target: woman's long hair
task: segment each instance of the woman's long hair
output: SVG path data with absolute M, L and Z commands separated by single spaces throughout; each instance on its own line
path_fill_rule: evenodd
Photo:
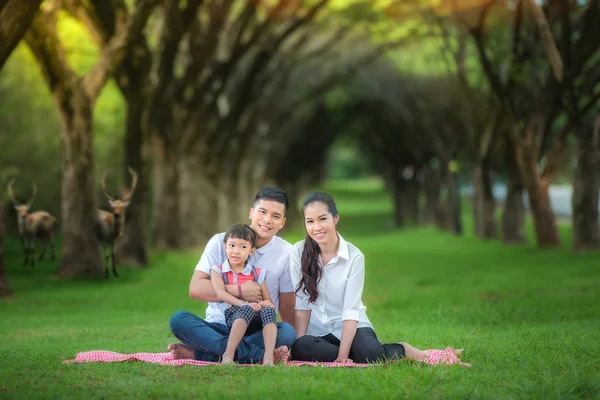
M 303 292 L 309 296 L 309 302 L 315 303 L 319 295 L 317 286 L 322 277 L 323 271 L 323 267 L 320 265 L 319 258 L 321 251 L 318 243 L 309 236 L 307 231 L 303 250 L 301 258 L 301 269 L 302 277 L 296 290 L 296 294 L 302 288 Z M 319 202 L 325 204 L 329 212 L 335 218 L 338 214 L 335 202 L 331 195 L 321 192 L 311 192 L 304 199 L 302 205 L 302 212 L 304 217 L 304 211 L 306 207 L 314 203 Z

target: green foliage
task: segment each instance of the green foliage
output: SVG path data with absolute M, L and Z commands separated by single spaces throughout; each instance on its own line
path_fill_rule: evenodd
M 360 148 L 358 143 L 351 138 L 340 138 L 330 147 L 327 168 L 327 177 L 331 179 L 351 179 L 364 177 L 370 175 L 372 171 L 368 159 Z
M 129 362 L 109 364 L 62 364 L 63 359 L 72 359 L 78 351 L 101 349 L 125 353 L 166 351 L 167 345 L 175 340 L 167 327 L 171 314 L 181 308 L 203 316 L 205 305 L 188 298 L 188 282 L 201 250 L 187 253 L 153 253 L 149 270 L 122 269 L 122 277 L 105 282 L 60 282 L 51 278 L 56 266 L 44 262 L 34 269 L 22 268 L 19 244 L 10 241 L 7 247 L 8 278 L 16 296 L 14 300 L 0 302 L 0 352 L 4 366 L 0 371 L 0 391 L 5 398 L 234 398 L 367 398 L 375 396 L 379 398 L 596 398 L 600 395 L 597 333 L 600 328 L 600 282 L 597 255 L 574 256 L 567 248 L 540 251 L 531 246 L 504 247 L 498 242 L 481 242 L 471 236 L 462 238 L 428 229 L 409 231 L 384 230 L 390 218 L 391 201 L 375 181 L 355 183 L 346 181 L 329 183 L 324 189 L 337 197 L 342 235 L 362 250 L 368 262 L 363 300 L 380 339 L 385 342 L 404 340 L 420 348 L 465 347 L 464 360 L 473 364 L 473 368 L 428 366 L 403 362 L 387 367 L 352 369 L 293 368 L 278 366 L 272 368 L 202 367 L 189 366 L 175 367 Z M 301 225 L 284 237 L 293 242 L 304 236 Z
M 15 194 L 21 199 L 26 199 L 31 194 L 31 184 L 34 180 L 38 187 L 38 194 L 31 210 L 44 209 L 60 219 L 61 209 L 60 205 L 61 185 L 60 181 L 61 167 L 60 136 L 61 129 L 60 118 L 48 88 L 35 59 L 24 41 L 15 50 L 0 73 L 0 148 L 8 149 L 0 159 L 0 179 L 2 195 L 7 200 L 6 181 L 15 176 Z M 126 112 L 126 106 L 115 81 L 110 81 L 97 101 L 94 111 L 94 137 L 95 163 L 98 187 L 102 170 L 113 167 L 116 176 L 120 176 Z M 59 36 L 72 69 L 79 75 L 86 73 L 96 61 L 99 53 L 98 47 L 92 42 L 86 29 L 78 22 L 65 13 L 60 13 L 58 27 Z M 17 231 L 13 208 L 6 204 L 8 233 Z

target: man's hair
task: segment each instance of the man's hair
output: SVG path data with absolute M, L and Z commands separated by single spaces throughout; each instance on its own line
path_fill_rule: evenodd
M 238 224 L 231 227 L 226 233 L 223 241 L 226 243 L 229 238 L 233 238 L 245 240 L 249 242 L 254 249 L 257 245 L 257 237 L 256 233 L 249 225 L 243 224 Z
M 253 203 L 254 207 L 259 200 L 263 200 L 274 201 L 283 204 L 285 208 L 286 213 L 289 207 L 289 202 L 288 197 L 286 193 L 283 189 L 279 188 L 271 187 L 264 187 L 257 193 Z

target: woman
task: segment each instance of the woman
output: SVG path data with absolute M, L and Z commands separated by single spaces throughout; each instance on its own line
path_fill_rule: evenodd
M 293 360 L 347 363 L 351 362 L 364 363 L 405 358 L 428 362 L 435 358 L 437 363 L 452 363 L 459 362 L 456 354 L 451 348 L 446 349 L 441 357 L 432 357 L 431 351 L 421 351 L 404 342 L 381 345 L 366 314 L 366 308 L 361 300 L 365 274 L 364 257 L 360 250 L 348 242 L 336 231 L 339 215 L 333 198 L 328 194 L 320 192 L 312 192 L 303 200 L 302 210 L 307 235 L 306 239 L 295 244 L 291 256 L 291 272 L 292 282 L 296 290 L 296 308 L 295 327 L 297 339 L 290 350 Z

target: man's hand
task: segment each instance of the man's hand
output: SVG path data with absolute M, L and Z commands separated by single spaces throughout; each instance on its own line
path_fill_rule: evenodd
M 267 300 L 265 300 L 258 303 L 262 308 L 267 307 L 275 308 L 274 304 L 271 302 Z
M 243 300 L 250 302 L 259 302 L 263 300 L 261 289 L 260 285 L 253 281 L 248 281 L 241 285 L 241 287 Z

